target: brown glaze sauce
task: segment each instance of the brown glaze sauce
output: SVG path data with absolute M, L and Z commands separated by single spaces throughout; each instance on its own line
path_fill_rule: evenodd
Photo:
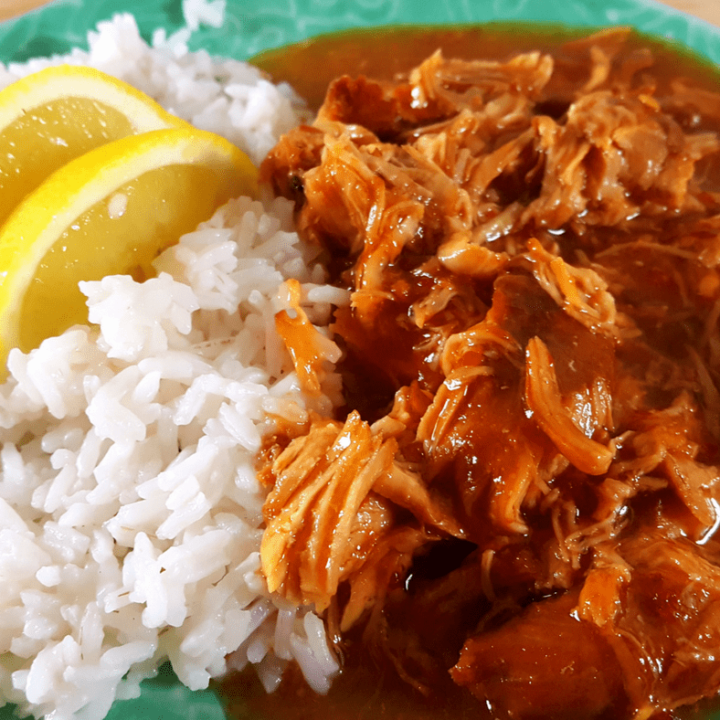
M 273 82 L 288 82 L 308 104 L 311 109 L 317 110 L 322 103 L 330 82 L 341 75 L 365 76 L 386 81 L 416 66 L 439 48 L 445 56 L 467 60 L 505 58 L 513 54 L 535 50 L 551 51 L 567 41 L 590 34 L 593 28 L 573 29 L 559 26 L 515 23 L 490 23 L 485 25 L 435 27 L 431 26 L 404 26 L 357 29 L 321 36 L 285 47 L 264 51 L 248 61 L 270 74 Z M 638 46 L 650 47 L 657 56 L 656 68 L 666 71 L 667 78 L 686 73 L 705 86 L 717 88 L 718 72 L 709 61 L 699 59 L 679 45 L 638 34 L 635 40 Z
M 387 28 L 346 32 L 259 54 L 253 62 L 271 75 L 274 82 L 288 81 L 314 110 L 321 105 L 329 82 L 342 74 L 388 79 L 415 66 L 440 47 L 445 57 L 468 59 L 503 59 L 520 52 L 532 50 L 550 51 L 574 37 L 586 36 L 590 32 L 532 26 L 489 25 L 478 27 L 438 28 Z M 362 627 L 343 637 L 344 669 L 326 697 L 315 695 L 307 686 L 296 668 L 290 667 L 279 690 L 267 696 L 251 670 L 229 677 L 218 688 L 226 703 L 229 717 L 250 720 L 367 720 L 463 720 L 467 718 L 491 718 L 492 714 L 465 689 L 453 684 L 449 677 L 442 679 L 428 698 L 400 680 L 392 668 L 382 661 L 369 656 L 362 644 Z M 716 69 L 661 41 L 638 36 L 633 42 L 652 49 L 656 59 L 653 73 L 662 83 L 680 75 L 690 76 L 700 85 L 717 90 L 720 85 Z M 347 383 L 349 409 L 359 407 L 365 417 L 386 404 L 393 391 L 380 371 L 376 372 L 351 357 L 344 373 L 355 380 Z M 682 344 L 695 342 L 700 329 L 680 324 L 669 339 L 659 338 L 658 343 L 669 348 L 683 336 Z M 439 562 L 457 567 L 468 549 L 461 543 L 449 545 Z M 421 586 L 425 578 L 435 576 L 432 559 L 411 570 L 410 584 Z M 652 718 L 706 717 L 709 711 L 707 703 L 701 710 L 689 710 L 679 714 L 656 714 Z M 688 121 L 697 129 L 720 130 L 697 118 Z M 648 283 L 662 296 L 662 278 L 648 278 Z M 385 359 L 394 352 L 389 345 L 381 343 Z M 449 641 L 458 651 L 465 637 L 459 636 L 457 642 Z M 452 637 L 453 628 L 441 629 Z M 395 610 L 402 615 L 402 603 Z

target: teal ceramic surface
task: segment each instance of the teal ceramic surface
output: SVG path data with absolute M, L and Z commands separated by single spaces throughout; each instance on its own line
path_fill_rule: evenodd
M 204 48 L 212 53 L 246 59 L 263 50 L 302 40 L 315 35 L 355 27 L 394 24 L 448 24 L 486 22 L 493 20 L 556 23 L 582 27 L 614 25 L 631 25 L 642 31 L 679 42 L 720 65 L 720 29 L 649 0 L 401 0 L 228 0 L 223 28 L 201 28 L 192 38 L 191 49 Z M 30 57 L 65 52 L 74 46 L 87 47 L 86 34 L 100 22 L 119 12 L 133 12 L 144 38 L 149 39 L 156 28 L 164 28 L 169 34 L 184 25 L 180 0 L 56 0 L 49 5 L 0 25 L 0 62 L 22 61 Z M 169 667 L 164 666 L 156 679 L 145 681 L 140 698 L 115 702 L 108 720 L 222 720 L 225 716 L 219 701 L 212 690 L 192 693 L 178 682 Z M 0 720 L 16 717 L 12 707 L 0 708 Z M 720 714 L 701 713 L 702 717 L 720 720 Z
M 428 2 L 417 0 L 227 0 L 225 25 L 220 29 L 204 28 L 197 33 L 191 46 L 205 48 L 211 52 L 245 59 L 265 49 L 297 41 L 319 34 L 352 27 L 388 24 L 485 22 L 495 20 L 535 21 L 579 26 L 632 25 L 646 32 L 680 41 L 712 60 L 720 63 L 720 31 L 709 24 L 678 12 L 650 0 L 434 0 Z M 134 13 L 144 37 L 150 38 L 153 30 L 162 27 L 172 32 L 183 24 L 180 0 L 55 0 L 51 4 L 15 20 L 0 24 L 0 59 L 5 62 L 66 51 L 73 46 L 86 46 L 86 32 L 119 11 Z

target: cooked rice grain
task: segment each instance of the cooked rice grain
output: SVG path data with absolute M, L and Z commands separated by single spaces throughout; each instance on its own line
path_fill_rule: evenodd
M 347 302 L 346 294 L 323 285 L 324 276 L 292 229 L 292 206 L 286 200 L 235 199 L 156 260 L 157 277 L 141 284 L 124 275 L 80 284 L 88 299 L 90 327 L 75 327 L 26 355 L 14 349 L 7 360 L 11 377 L 0 389 L 0 641 L 0 699 L 38 717 L 52 712 L 53 720 L 103 718 L 115 699 L 137 696 L 140 682 L 167 658 L 185 685 L 197 690 L 225 671 L 229 652 L 234 669 L 253 662 L 268 690 L 275 687 L 286 663 L 297 658 L 314 689 L 324 691 L 338 666 L 328 649 L 323 624 L 309 611 L 278 610 L 258 573 L 263 494 L 253 470 L 254 456 L 271 424 L 268 413 L 301 420 L 310 406 L 326 414 L 339 399 L 339 379 L 330 372 L 321 398 L 305 398 L 274 324 L 274 315 L 289 304 L 281 283 L 291 277 L 300 280 L 309 317 L 323 329 L 334 305 Z M 0 69 L 1 84 L 46 65 L 66 61 L 93 65 L 135 84 L 181 117 L 229 137 L 258 161 L 282 131 L 298 121 L 290 91 L 270 86 L 255 70 L 235 61 L 214 62 L 206 53 L 186 53 L 177 42 L 160 37 L 162 47 L 150 48 L 141 39 L 133 19 L 126 14 L 104 24 L 90 37 L 90 51 Z

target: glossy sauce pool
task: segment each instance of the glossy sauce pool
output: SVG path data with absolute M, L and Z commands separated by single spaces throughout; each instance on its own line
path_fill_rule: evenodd
M 262 52 L 248 61 L 267 72 L 274 82 L 288 82 L 307 102 L 311 109 L 317 110 L 321 105 L 330 81 L 342 75 L 364 75 L 372 78 L 390 80 L 398 73 L 406 73 L 440 48 L 447 58 L 474 59 L 503 59 L 513 54 L 535 50 L 552 51 L 565 42 L 591 34 L 592 28 L 579 30 L 549 25 L 539 28 L 537 24 L 490 23 L 486 25 L 473 26 L 421 27 L 405 26 L 358 29 L 322 36 L 285 47 Z M 650 47 L 656 54 L 658 66 L 666 68 L 670 78 L 682 74 L 690 75 L 703 85 L 717 88 L 720 77 L 709 61 L 701 61 L 681 46 L 638 34 L 634 45 Z
M 251 61 L 268 73 L 274 82 L 287 81 L 316 110 L 322 103 L 328 83 L 342 74 L 390 80 L 399 73 L 405 73 L 438 49 L 447 57 L 466 59 L 503 59 L 514 54 L 531 50 L 556 51 L 560 45 L 575 38 L 586 36 L 591 31 L 500 24 L 483 26 L 439 28 L 398 27 L 352 31 L 314 39 L 288 47 L 263 53 Z M 374 662 L 363 649 L 360 632 L 344 639 L 346 653 L 344 672 L 335 682 L 327 697 L 316 696 L 307 686 L 297 670 L 290 668 L 280 689 L 271 695 L 266 695 L 252 671 L 227 678 L 219 687 L 230 717 L 251 720 L 447 720 L 491 717 L 484 707 L 466 691 L 448 681 L 437 688 L 433 697 L 424 697 L 399 680 L 391 668 Z M 630 47 L 650 47 L 656 58 L 653 74 L 660 78 L 660 85 L 680 76 L 688 76 L 701 86 L 717 90 L 720 84 L 717 70 L 680 49 L 643 35 L 630 40 Z M 676 717 L 708 717 L 709 711 L 706 705 L 701 711 L 684 711 Z M 652 716 L 657 719 L 675 717 L 667 714 Z

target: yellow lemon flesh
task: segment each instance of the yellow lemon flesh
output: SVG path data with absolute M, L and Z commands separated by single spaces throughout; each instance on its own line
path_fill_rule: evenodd
M 53 172 L 77 157 L 108 142 L 131 135 L 158 129 L 189 126 L 185 122 L 167 112 L 150 98 L 124 82 L 91 68 L 63 65 L 45 69 L 17 81 L 0 92 L 0 225 L 7 218 L 17 204 Z
M 4 361 L 10 348 L 19 347 L 26 352 L 39 345 L 42 340 L 88 318 L 85 299 L 78 289 L 78 281 L 100 279 L 106 275 L 124 273 L 142 279 L 153 274 L 151 263 L 157 254 L 212 215 L 215 209 L 232 197 L 257 194 L 257 172 L 248 157 L 231 143 L 211 133 L 189 128 L 152 131 L 114 141 L 87 153 L 63 166 L 20 203 L 0 230 L 0 361 Z

